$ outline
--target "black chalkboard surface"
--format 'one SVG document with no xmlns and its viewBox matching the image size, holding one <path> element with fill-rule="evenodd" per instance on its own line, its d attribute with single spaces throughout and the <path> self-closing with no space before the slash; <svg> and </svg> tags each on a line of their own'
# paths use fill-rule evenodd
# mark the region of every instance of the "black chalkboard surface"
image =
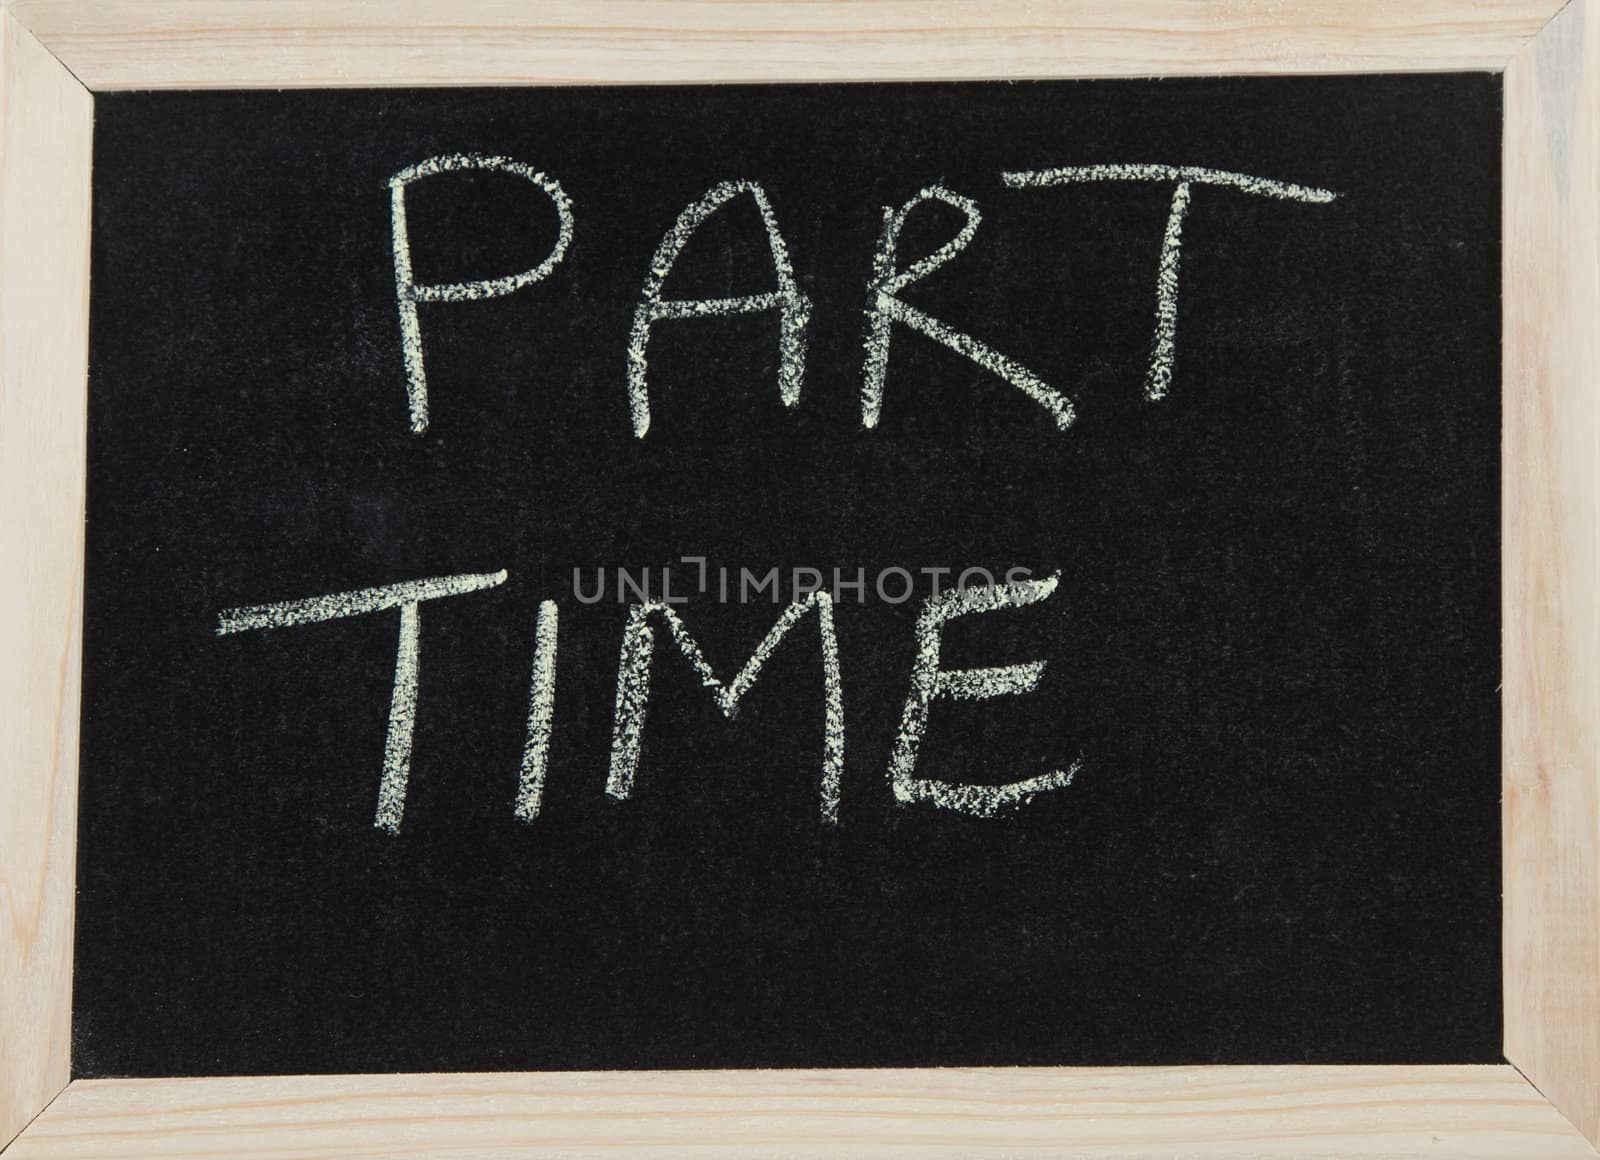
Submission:
<svg viewBox="0 0 1600 1160">
<path fill-rule="evenodd" d="M 1499 79 L 1460 75 L 1007 84 L 99 94 L 96 115 L 86 634 L 74 1051 L 79 1076 L 459 1069 L 1499 1060 L 1498 799 Z"/>
</svg>

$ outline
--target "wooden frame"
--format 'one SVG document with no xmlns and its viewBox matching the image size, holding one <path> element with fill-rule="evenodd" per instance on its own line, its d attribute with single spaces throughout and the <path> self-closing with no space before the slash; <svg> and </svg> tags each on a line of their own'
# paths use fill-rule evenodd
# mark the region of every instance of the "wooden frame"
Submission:
<svg viewBox="0 0 1600 1160">
<path fill-rule="evenodd" d="M 9 1160 L 75 1157 L 657 1155 L 1171 1156 L 1595 1157 L 1600 1134 L 1600 382 L 1600 0 L 863 0 L 752 0 L 3 0 L 0 28 L 0 1146 Z M 68 1081 L 85 437 L 89 188 L 94 91 L 119 88 L 1011 77 L 1463 69 L 1504 70 L 1503 679 L 1505 1065 L 1478 1067 L 1243 1067 L 442 1075 Z"/>
</svg>

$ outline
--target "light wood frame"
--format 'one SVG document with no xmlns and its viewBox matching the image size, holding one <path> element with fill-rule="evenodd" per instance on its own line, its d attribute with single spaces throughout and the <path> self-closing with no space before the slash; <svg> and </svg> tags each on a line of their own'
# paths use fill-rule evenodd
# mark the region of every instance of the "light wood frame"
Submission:
<svg viewBox="0 0 1600 1160">
<path fill-rule="evenodd" d="M 0 1145 L 9 1160 L 133 1157 L 883 1156 L 1594 1157 L 1600 1136 L 1600 314 L 1600 0 L 795 0 L 0 0 L 0 983 Z M 85 444 L 88 246 L 93 92 L 121 88 L 1049 77 L 1445 70 L 1504 71 L 1503 618 L 1504 1065 L 1447 1067 L 1234 1067 L 429 1075 L 73 1081 L 69 1069 Z"/>
</svg>

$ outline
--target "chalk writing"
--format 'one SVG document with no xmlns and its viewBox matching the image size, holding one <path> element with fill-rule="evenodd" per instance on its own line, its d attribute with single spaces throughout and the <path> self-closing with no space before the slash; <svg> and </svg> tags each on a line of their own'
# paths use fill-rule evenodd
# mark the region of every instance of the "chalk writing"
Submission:
<svg viewBox="0 0 1600 1160">
<path fill-rule="evenodd" d="M 862 421 L 867 429 L 877 426 L 882 405 L 888 364 L 892 323 L 898 321 L 963 355 L 1024 392 L 1051 413 L 1058 428 L 1066 429 L 1075 419 L 1071 402 L 1024 367 L 979 340 L 958 331 L 896 297 L 906 287 L 926 277 L 968 246 L 982 218 L 974 200 L 933 184 L 897 209 L 885 208 L 883 226 L 873 262 L 873 276 L 869 286 L 868 327 L 862 397 Z M 955 237 L 901 273 L 895 267 L 899 238 L 908 216 L 917 206 L 936 199 L 960 210 L 967 220 Z"/>
<path fill-rule="evenodd" d="M 390 179 L 393 256 L 412 430 L 421 433 L 428 425 L 428 396 L 418 309 L 421 302 L 458 302 L 506 295 L 547 278 L 567 253 L 574 229 L 571 203 L 558 181 L 508 157 L 445 153 L 406 168 Z M 653 326 L 661 321 L 779 312 L 778 392 L 784 407 L 796 407 L 802 391 L 812 302 L 800 289 L 770 200 L 760 183 L 724 181 L 684 208 L 652 256 L 626 345 L 626 384 L 633 435 L 643 437 L 651 427 L 647 352 Z M 834 603 L 845 590 L 863 599 L 869 583 L 863 568 L 849 582 L 810 566 L 790 569 L 793 599 L 730 683 L 720 680 L 675 609 L 689 599 L 663 566 L 656 600 L 649 573 L 617 568 L 617 600 L 633 599 L 622 635 L 606 793 L 619 801 L 633 793 L 650 693 L 656 625 L 662 623 L 725 717 L 730 718 L 787 632 L 815 609 L 821 644 L 824 720 L 819 799 L 823 822 L 838 822 L 844 749 L 843 693 L 834 620 Z M 986 818 L 1071 783 L 1082 764 L 1000 784 L 967 783 L 915 776 L 918 753 L 935 699 L 978 700 L 1035 692 L 1046 669 L 1044 660 L 984 668 L 944 669 L 939 665 L 943 626 L 956 617 L 1026 606 L 1049 598 L 1060 578 L 1019 579 L 1015 568 L 1000 585 L 986 568 L 962 569 L 955 587 L 940 588 L 954 568 L 922 568 L 934 582 L 916 622 L 916 655 L 901 724 L 887 763 L 892 796 L 902 805 L 927 800 L 940 807 Z M 949 348 L 1011 385 L 1045 409 L 1058 430 L 1072 426 L 1076 411 L 1067 396 L 997 349 L 902 300 L 903 292 L 947 265 L 970 246 L 983 219 L 975 200 L 934 183 L 898 207 L 884 207 L 869 280 L 861 410 L 863 426 L 873 429 L 881 418 L 894 324 L 899 323 Z M 405 189 L 419 178 L 461 170 L 497 170 L 520 176 L 544 191 L 558 214 L 558 235 L 545 259 L 528 270 L 498 278 L 445 284 L 417 284 L 412 273 Z M 427 579 L 224 611 L 218 616 L 217 634 L 286 627 L 399 608 L 400 626 L 375 825 L 396 834 L 403 818 L 417 709 L 421 602 L 496 586 L 507 579 L 505 571 Z M 1005 171 L 1000 180 L 1012 189 L 1114 181 L 1172 182 L 1174 187 L 1158 260 L 1155 334 L 1145 387 L 1150 400 L 1165 397 L 1173 376 L 1183 226 L 1197 185 L 1220 186 L 1263 197 L 1322 205 L 1339 196 L 1331 191 L 1221 170 L 1181 166 L 1130 164 Z M 763 224 L 776 282 L 773 290 L 722 298 L 670 299 L 662 295 L 671 271 L 695 232 L 718 210 L 744 194 L 751 198 Z M 554 731 L 559 613 L 554 600 L 538 605 L 526 724 L 514 803 L 515 817 L 532 823 L 541 813 Z M 934 251 L 899 269 L 898 251 L 906 222 L 918 206 L 939 201 L 961 212 L 964 224 Z M 888 603 L 911 599 L 914 579 L 904 567 L 881 569 L 873 590 Z M 779 568 L 760 575 L 741 568 L 736 597 L 779 599 Z M 593 596 L 579 584 L 574 570 L 573 595 L 586 606 L 602 599 L 605 575 L 597 570 Z M 682 558 L 699 566 L 699 594 L 707 594 L 710 573 L 704 556 Z M 721 568 L 716 591 L 729 601 L 728 570 Z M 897 597 L 885 582 L 897 576 L 904 588 Z"/>
<path fill-rule="evenodd" d="M 424 601 L 496 587 L 507 580 L 505 570 L 489 574 L 466 574 L 425 579 L 296 600 L 230 609 L 219 614 L 216 632 L 219 636 L 253 630 L 289 627 L 360 615 L 399 607 L 401 612 L 397 657 L 374 826 L 392 833 L 399 833 L 405 804 L 416 712 L 420 656 L 420 604 Z"/>
<path fill-rule="evenodd" d="M 523 752 L 515 811 L 517 818 L 530 822 L 537 816 L 541 806 L 553 723 L 554 696 L 558 627 L 558 607 L 552 600 L 541 601 L 537 615 L 526 741 Z"/>
<path fill-rule="evenodd" d="M 844 720 L 842 690 L 831 598 L 826 591 L 818 591 L 788 606 L 731 683 L 722 683 L 675 611 L 659 601 L 631 607 L 620 656 L 610 770 L 605 791 L 620 801 L 631 795 L 640 755 L 646 710 L 649 698 L 654 635 L 650 621 L 653 616 L 665 622 L 676 644 L 726 717 L 732 718 L 742 697 L 751 689 L 764 663 L 791 627 L 813 607 L 817 611 L 822 651 L 824 706 L 824 729 L 820 805 L 822 819 L 829 824 L 837 822 L 844 747 Z"/>
<path fill-rule="evenodd" d="M 1066 769 L 1003 784 L 971 784 L 913 777 L 919 748 L 927 726 L 931 703 L 938 697 L 975 700 L 1034 691 L 1046 666 L 1043 661 L 981 669 L 945 670 L 940 667 L 943 624 L 969 614 L 1021 607 L 1044 600 L 1056 590 L 1060 574 L 1046 578 L 965 590 L 957 589 L 926 600 L 917 621 L 917 650 L 901 726 L 889 760 L 889 776 L 895 798 L 902 803 L 927 800 L 940 807 L 989 818 L 1003 809 L 1029 801 L 1040 793 L 1069 786 L 1081 767 L 1081 760 Z"/>
<path fill-rule="evenodd" d="M 729 181 L 716 186 L 682 212 L 655 252 L 633 322 L 627 349 L 627 374 L 630 410 L 634 435 L 642 438 L 651 426 L 647 377 L 647 349 L 652 325 L 661 320 L 729 316 L 777 309 L 780 313 L 778 386 L 781 400 L 787 408 L 798 404 L 803 379 L 806 349 L 806 331 L 812 306 L 795 282 L 788 251 L 768 198 L 760 186 L 750 181 Z M 690 237 L 711 214 L 743 192 L 753 197 L 766 231 L 776 275 L 776 291 L 715 299 L 662 299 L 663 284 Z"/>
<path fill-rule="evenodd" d="M 1158 261 L 1156 318 L 1151 358 L 1145 377 L 1145 394 L 1149 400 L 1163 399 L 1170 387 L 1174 363 L 1180 259 L 1183 223 L 1190 204 L 1192 183 L 1232 187 L 1259 196 L 1317 204 L 1332 202 L 1338 195 L 1331 191 L 1231 172 L 1197 167 L 1138 164 L 1121 164 L 1003 172 L 1001 181 L 1013 188 L 1035 188 L 1073 183 L 1121 180 L 1176 182 Z"/>
<path fill-rule="evenodd" d="M 503 296 L 545 279 L 562 260 L 571 241 L 574 221 L 570 199 L 557 181 L 512 158 L 466 154 L 435 156 L 401 171 L 390 178 L 393 257 L 404 361 L 407 375 L 411 431 L 420 434 L 426 430 L 429 420 L 427 387 L 418 306 L 418 302 L 459 302 Z M 413 278 L 405 195 L 406 187 L 415 180 L 440 173 L 471 169 L 497 170 L 525 177 L 549 197 L 558 217 L 558 235 L 548 256 L 539 264 L 520 273 L 492 279 L 443 284 L 417 285 Z"/>
</svg>

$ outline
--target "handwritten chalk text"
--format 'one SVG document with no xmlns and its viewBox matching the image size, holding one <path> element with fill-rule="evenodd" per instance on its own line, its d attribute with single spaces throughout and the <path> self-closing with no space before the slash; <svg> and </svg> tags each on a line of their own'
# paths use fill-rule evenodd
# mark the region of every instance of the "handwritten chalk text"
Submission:
<svg viewBox="0 0 1600 1160">
<path fill-rule="evenodd" d="M 418 303 L 463 302 L 507 295 L 550 277 L 566 253 L 573 233 L 573 205 L 557 180 L 511 158 L 457 154 L 431 157 L 390 178 L 393 259 L 411 430 L 420 435 L 428 429 L 429 404 Z M 623 378 L 633 435 L 643 439 L 651 429 L 648 349 L 653 328 L 664 321 L 707 320 L 776 310 L 779 318 L 777 389 L 783 406 L 794 409 L 801 397 L 813 303 L 799 285 L 777 213 L 763 185 L 751 180 L 728 180 L 688 204 L 668 230 L 650 260 L 625 347 Z M 1071 428 L 1077 413 L 1069 396 L 993 346 L 904 301 L 902 291 L 940 270 L 973 245 L 982 217 L 977 200 L 935 182 L 898 207 L 885 207 L 865 293 L 866 329 L 861 397 L 861 424 L 870 430 L 880 423 L 889 372 L 892 331 L 896 323 L 958 353 L 1039 404 L 1058 430 Z M 405 192 L 411 182 L 438 174 L 471 169 L 499 170 L 524 177 L 548 197 L 558 216 L 558 235 L 549 255 L 538 265 L 519 274 L 451 284 L 417 284 L 412 272 Z M 1025 190 L 1084 183 L 1151 182 L 1173 185 L 1173 193 L 1156 260 L 1155 325 L 1145 383 L 1146 399 L 1161 400 L 1171 388 L 1175 365 L 1182 230 L 1197 186 L 1209 186 L 1257 197 L 1317 205 L 1336 200 L 1334 191 L 1256 176 L 1200 167 L 1140 163 L 1003 171 L 999 181 L 1007 189 Z M 726 205 L 746 195 L 754 202 L 765 232 L 775 286 L 770 292 L 682 300 L 666 297 L 665 288 L 675 264 L 702 225 Z M 922 204 L 940 202 L 959 211 L 965 219 L 959 230 L 932 253 L 898 269 L 898 248 L 907 220 Z"/>
</svg>

